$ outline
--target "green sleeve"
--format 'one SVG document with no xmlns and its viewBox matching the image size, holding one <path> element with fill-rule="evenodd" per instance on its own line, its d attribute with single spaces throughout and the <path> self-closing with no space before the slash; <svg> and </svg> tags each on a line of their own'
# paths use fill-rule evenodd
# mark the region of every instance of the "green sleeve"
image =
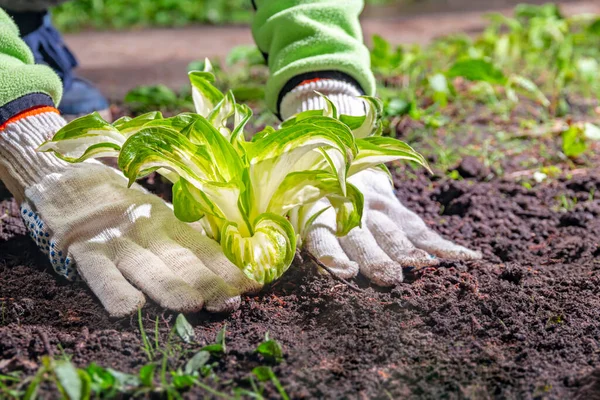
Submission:
<svg viewBox="0 0 600 400">
<path fill-rule="evenodd" d="M 267 57 L 271 75 L 267 85 L 266 98 L 268 106 L 273 110 L 278 112 L 280 94 L 283 88 L 294 78 L 301 75 L 323 71 L 332 71 L 339 72 L 352 78 L 368 96 L 375 93 L 375 80 L 370 68 L 370 54 L 363 42 L 359 16 L 364 6 L 363 0 L 255 0 L 256 13 L 252 29 L 257 46 Z"/>
<path fill-rule="evenodd" d="M 33 56 L 26 43 L 20 39 L 18 29 L 12 19 L 0 8 L 0 109 L 17 100 L 31 94 L 44 94 L 50 97 L 56 106 L 60 101 L 62 94 L 62 84 L 60 79 L 50 67 L 42 65 L 35 65 Z"/>
</svg>

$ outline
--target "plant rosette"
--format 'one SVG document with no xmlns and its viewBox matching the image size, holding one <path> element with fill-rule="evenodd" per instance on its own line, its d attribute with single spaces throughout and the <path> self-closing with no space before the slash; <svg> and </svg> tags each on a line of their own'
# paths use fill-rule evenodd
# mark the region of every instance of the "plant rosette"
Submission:
<svg viewBox="0 0 600 400">
<path fill-rule="evenodd" d="M 232 92 L 223 95 L 214 85 L 214 76 L 207 61 L 207 70 L 191 72 L 190 77 L 196 113 L 185 113 L 165 119 L 160 112 L 151 112 L 134 118 L 124 117 L 110 124 L 95 113 L 72 121 L 41 146 L 39 151 L 50 152 L 69 163 L 80 163 L 91 158 L 116 157 L 120 169 L 132 184 L 138 179 L 156 171 L 173 183 L 173 205 L 175 215 L 184 222 L 200 222 L 206 235 L 219 242 L 226 256 L 250 278 L 262 284 L 269 283 L 278 278 L 289 268 L 306 229 L 323 210 L 314 211 L 315 202 L 326 198 L 337 214 L 337 234 L 342 236 L 361 224 L 364 197 L 357 188 L 346 181 L 348 177 L 368 168 L 383 167 L 384 163 L 396 160 L 408 160 L 427 167 L 423 157 L 406 144 L 396 139 L 381 136 L 381 104 L 376 98 L 364 97 L 367 113 L 363 118 L 339 115 L 334 104 L 327 99 L 325 110 L 304 112 L 284 122 L 278 129 L 267 127 L 247 142 L 244 130 L 252 115 L 248 106 L 236 103 Z"/>
</svg>

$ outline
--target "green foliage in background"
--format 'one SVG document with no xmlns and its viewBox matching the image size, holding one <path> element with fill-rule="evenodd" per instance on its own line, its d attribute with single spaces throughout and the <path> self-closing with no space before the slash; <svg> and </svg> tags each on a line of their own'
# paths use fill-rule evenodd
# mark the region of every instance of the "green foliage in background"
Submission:
<svg viewBox="0 0 600 400">
<path fill-rule="evenodd" d="M 378 79 L 378 95 L 383 99 L 387 125 L 385 132 L 394 135 L 408 119 L 421 126 L 408 141 L 427 142 L 438 167 L 445 170 L 456 164 L 462 156 L 482 153 L 481 143 L 474 142 L 453 151 L 448 151 L 450 142 L 460 142 L 466 131 L 493 132 L 498 125 L 522 131 L 518 133 L 497 132 L 507 146 L 514 146 L 513 154 L 525 153 L 533 145 L 543 145 L 537 139 L 550 139 L 559 144 L 557 152 L 549 152 L 542 162 L 547 165 L 581 157 L 590 148 L 591 142 L 599 140 L 594 124 L 580 125 L 571 121 L 573 114 L 589 113 L 588 118 L 597 118 L 594 108 L 600 96 L 600 45 L 600 18 L 596 15 L 564 16 L 556 5 L 550 3 L 542 6 L 523 4 L 516 7 L 512 17 L 496 13 L 486 15 L 490 23 L 479 36 L 459 34 L 442 37 L 425 46 L 394 46 L 381 37 L 373 37 L 372 65 Z M 484 154 L 486 164 L 499 166 L 505 154 Z M 488 126 L 464 123 L 478 115 Z M 502 173 L 498 167 L 493 172 Z M 419 149 L 426 149 L 421 142 Z"/>
<path fill-rule="evenodd" d="M 91 28 L 100 30 L 113 29 L 122 29 L 148 27 L 181 27 L 196 24 L 230 24 L 249 23 L 252 17 L 252 8 L 250 0 L 74 0 L 56 7 L 53 12 L 54 20 L 58 28 L 64 31 L 74 31 Z M 372 4 L 384 4 L 393 0 L 366 0 Z"/>
<path fill-rule="evenodd" d="M 551 114 L 560 115 L 569 111 L 565 93 L 597 97 L 600 93 L 600 86 L 596 78 L 600 70 L 597 61 L 600 57 L 600 48 L 597 44 L 600 39 L 600 18 L 589 16 L 563 17 L 555 4 L 548 4 L 543 6 L 523 5 L 516 6 L 514 18 L 499 14 L 488 14 L 490 23 L 481 36 L 473 38 L 466 35 L 453 35 L 441 38 L 424 48 L 417 46 L 406 46 L 394 47 L 381 37 L 375 37 L 373 41 L 372 59 L 373 69 L 384 84 L 383 94 L 389 88 L 398 89 L 407 104 L 414 103 L 412 107 L 404 107 L 400 111 L 409 112 L 419 106 L 418 98 L 433 98 L 436 110 L 446 104 L 449 99 L 461 101 L 460 96 L 456 96 L 455 84 L 462 85 L 466 80 L 475 84 L 468 85 L 469 96 L 491 106 L 499 105 L 501 96 L 506 96 L 514 108 L 523 97 L 532 99 L 547 109 Z M 393 99 L 397 101 L 398 92 L 394 92 Z"/>
<path fill-rule="evenodd" d="M 53 10 L 54 21 L 60 30 L 69 31 L 91 28 L 102 30 L 109 29 L 123 29 L 135 27 L 181 27 L 196 23 L 209 23 L 213 24 L 232 23 L 247 23 L 251 15 L 251 2 L 247 0 L 75 0 L 63 4 Z"/>
</svg>

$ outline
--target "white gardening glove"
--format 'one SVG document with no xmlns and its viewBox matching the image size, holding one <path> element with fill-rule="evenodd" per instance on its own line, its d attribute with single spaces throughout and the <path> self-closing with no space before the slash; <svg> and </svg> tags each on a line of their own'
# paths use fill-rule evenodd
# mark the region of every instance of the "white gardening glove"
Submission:
<svg viewBox="0 0 600 400">
<path fill-rule="evenodd" d="M 318 80 L 312 80 L 301 84 L 292 90 L 283 97 L 280 106 L 281 119 L 285 120 L 301 112 L 312 110 L 321 110 L 325 108 L 325 100 L 319 93 L 328 97 L 336 106 L 339 113 L 344 115 L 361 116 L 366 113 L 365 102 L 358 97 L 362 94 L 355 86 L 347 82 L 330 79 L 322 79 Z"/>
<path fill-rule="evenodd" d="M 352 278 L 360 272 L 376 284 L 382 286 L 391 286 L 403 281 L 403 267 L 419 267 L 435 265 L 439 262 L 438 257 L 457 260 L 469 260 L 481 258 L 481 253 L 473 251 L 444 239 L 428 227 L 420 217 L 402 205 L 394 193 L 392 182 L 384 171 L 376 169 L 368 169 L 349 178 L 349 182 L 358 188 L 364 194 L 364 207 L 362 227 L 353 229 L 346 237 L 336 237 L 336 218 L 334 210 L 330 208 L 318 217 L 306 233 L 304 246 L 334 273 L 343 278 Z M 299 112 L 314 109 L 324 109 L 323 99 L 314 90 L 327 95 L 334 103 L 341 114 L 352 115 L 365 115 L 364 101 L 356 97 L 359 92 L 348 83 L 322 80 L 297 87 L 282 99 L 282 117 L 289 117 L 291 112 Z M 313 208 L 316 212 L 330 205 L 324 200 L 317 203 Z"/>
<path fill-rule="evenodd" d="M 70 279 L 77 273 L 89 286 L 112 316 L 125 316 L 145 304 L 144 293 L 163 307 L 176 311 L 189 312 L 200 310 L 203 306 L 210 311 L 228 311 L 239 306 L 241 293 L 256 290 L 260 288 L 227 259 L 216 242 L 175 218 L 173 212 L 161 198 L 147 193 L 138 184 L 128 190 L 127 180 L 120 172 L 98 163 L 66 164 L 49 154 L 36 152 L 37 147 L 65 124 L 64 120 L 53 112 L 25 118 L 10 124 L 0 134 L 0 177 L 22 205 L 22 213 L 32 237 L 49 256 L 54 269 Z"/>
</svg>

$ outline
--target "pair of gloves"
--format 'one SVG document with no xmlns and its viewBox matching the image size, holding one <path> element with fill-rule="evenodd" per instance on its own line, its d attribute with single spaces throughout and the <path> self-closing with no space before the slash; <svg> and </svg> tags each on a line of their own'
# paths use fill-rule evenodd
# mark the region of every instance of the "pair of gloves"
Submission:
<svg viewBox="0 0 600 400">
<path fill-rule="evenodd" d="M 0 10 L 0 178 L 22 206 L 22 215 L 32 238 L 47 255 L 56 272 L 68 278 L 81 276 L 112 316 L 124 316 L 144 305 L 146 295 L 166 309 L 192 313 L 203 308 L 216 312 L 232 311 L 239 306 L 241 294 L 260 290 L 260 286 L 248 278 L 226 258 L 218 244 L 191 225 L 177 220 L 167 203 L 136 185 L 127 189 L 127 180 L 116 170 L 95 162 L 71 165 L 35 149 L 66 124 L 54 107 L 61 99 L 61 83 L 49 68 L 37 65 L 9 17 Z M 322 109 L 323 104 L 315 89 L 332 98 L 343 114 L 358 115 L 364 113 L 364 104 L 357 96 L 374 91 L 374 79 L 370 72 L 368 51 L 363 44 L 358 19 L 363 1 L 320 0 L 258 0 L 253 32 L 259 47 L 267 56 L 272 75 L 267 87 L 267 102 L 283 119 L 308 109 Z M 398 202 L 387 174 L 368 169 L 349 180 L 364 193 L 365 201 L 364 222 L 345 237 L 337 238 L 334 212 L 328 211 L 319 216 L 304 239 L 304 246 L 340 276 L 349 279 L 360 272 L 378 285 L 389 286 L 402 282 L 402 267 L 432 265 L 440 258 L 467 259 L 479 258 L 480 254 L 449 242 L 430 230 L 421 219 Z M 316 204 L 315 210 L 323 209 L 323 204 Z"/>
</svg>

